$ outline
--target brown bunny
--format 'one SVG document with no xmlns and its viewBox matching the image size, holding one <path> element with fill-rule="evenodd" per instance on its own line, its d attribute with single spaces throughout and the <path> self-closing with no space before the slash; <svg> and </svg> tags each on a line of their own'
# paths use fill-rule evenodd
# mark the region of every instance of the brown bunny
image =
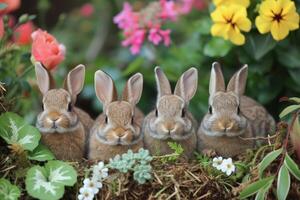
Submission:
<svg viewBox="0 0 300 200">
<path fill-rule="evenodd" d="M 65 82 L 64 89 L 53 89 L 53 79 L 50 73 L 38 61 L 35 65 L 35 69 L 38 87 L 43 95 L 43 111 L 38 115 L 36 125 L 42 134 L 42 143 L 46 145 L 54 154 L 57 159 L 68 160 L 80 160 L 85 156 L 86 148 L 86 142 L 89 130 L 93 122 L 89 115 L 80 109 L 74 106 L 77 96 L 83 88 L 85 73 L 85 68 L 83 65 L 79 65 L 69 72 Z"/>
<path fill-rule="evenodd" d="M 175 142 L 181 145 L 184 150 L 184 157 L 187 158 L 191 157 L 196 149 L 197 139 L 196 137 L 197 123 L 193 116 L 188 110 L 188 106 L 189 102 L 196 93 L 198 84 L 198 73 L 196 68 L 191 68 L 184 73 L 182 75 L 178 81 L 175 88 L 174 94 L 172 94 L 170 83 L 162 70 L 158 67 L 155 67 L 155 75 L 158 91 L 157 103 L 156 104 L 156 109 L 149 113 L 146 117 L 143 126 L 145 148 L 149 149 L 151 154 L 157 155 L 161 155 L 173 153 L 168 144 L 168 142 Z"/>
<path fill-rule="evenodd" d="M 113 81 L 109 75 L 99 69 L 95 74 L 95 85 L 96 95 L 103 105 L 103 112 L 95 121 L 90 133 L 89 150 L 89 159 L 96 160 L 108 160 L 119 154 L 125 153 L 130 149 L 136 152 L 143 147 L 143 143 L 141 129 L 142 123 L 144 116 L 143 114 L 136 106 L 140 99 L 143 87 L 143 78 L 142 74 L 138 73 L 132 76 L 127 82 L 123 94 L 122 100 L 118 100 L 117 92 Z"/>
<path fill-rule="evenodd" d="M 218 155 L 231 157 L 239 154 L 250 148 L 255 146 L 255 140 L 248 140 L 245 138 L 252 138 L 258 136 L 264 136 L 274 128 L 275 124 L 274 120 L 264 107 L 254 100 L 248 97 L 243 95 L 245 90 L 248 70 L 248 66 L 244 65 L 241 69 L 234 74 L 226 89 L 223 75 L 219 64 L 215 62 L 212 66 L 209 90 L 209 111 L 204 117 L 198 131 L 198 151 L 204 151 L 211 150 L 215 151 Z"/>
</svg>

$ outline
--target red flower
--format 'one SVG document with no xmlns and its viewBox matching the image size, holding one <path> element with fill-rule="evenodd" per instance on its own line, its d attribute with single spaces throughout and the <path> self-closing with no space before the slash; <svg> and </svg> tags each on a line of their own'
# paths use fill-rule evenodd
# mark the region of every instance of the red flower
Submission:
<svg viewBox="0 0 300 200">
<path fill-rule="evenodd" d="M 21 3 L 20 0 L 0 0 L 0 3 L 3 3 L 7 5 L 7 7 L 5 9 L 1 10 L 0 11 L 0 15 L 9 13 L 19 8 Z"/>
<path fill-rule="evenodd" d="M 84 17 L 90 17 L 94 12 L 94 7 L 91 3 L 87 3 L 83 5 L 80 9 L 80 14 Z"/>
<path fill-rule="evenodd" d="M 4 35 L 4 25 L 2 17 L 0 17 L 0 38 L 1 40 Z"/>
<path fill-rule="evenodd" d="M 40 62 L 49 70 L 51 70 L 57 67 L 57 65 L 63 61 L 65 56 L 65 49 L 64 45 L 58 43 L 58 41 L 51 35 L 45 31 L 38 29 L 38 30 L 32 33 L 31 36 L 33 40 L 32 45 L 32 55 L 35 61 L 39 61 Z"/>
<path fill-rule="evenodd" d="M 13 34 L 13 41 L 17 44 L 22 45 L 26 45 L 30 43 L 31 41 L 31 34 L 34 30 L 34 26 L 32 22 L 30 21 L 24 24 L 23 24 L 16 28 Z"/>
</svg>

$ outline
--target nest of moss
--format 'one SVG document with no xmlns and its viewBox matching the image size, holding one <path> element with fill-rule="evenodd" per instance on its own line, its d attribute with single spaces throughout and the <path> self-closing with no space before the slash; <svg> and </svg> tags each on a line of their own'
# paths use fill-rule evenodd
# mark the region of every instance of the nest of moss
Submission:
<svg viewBox="0 0 300 200">
<path fill-rule="evenodd" d="M 253 182 L 258 180 L 258 172 L 257 165 L 274 146 L 282 144 L 282 135 L 278 134 L 271 144 L 263 146 L 255 150 L 251 150 L 233 159 L 233 161 L 251 165 L 242 173 L 237 173 L 233 176 L 227 176 L 218 171 L 211 166 L 210 158 L 201 155 L 189 162 L 179 159 L 172 161 L 167 161 L 159 157 L 155 157 L 151 164 L 153 168 L 152 173 L 153 179 L 141 185 L 134 181 L 131 173 L 124 174 L 119 172 L 113 172 L 105 181 L 96 199 L 106 200 L 107 199 L 122 199 L 126 200 L 151 199 L 162 199 L 166 200 L 171 199 L 212 199 L 216 200 L 233 199 L 238 199 L 239 192 Z M 20 188 L 25 188 L 24 182 L 28 164 L 15 155 L 12 155 L 9 150 L 0 138 L 0 176 L 9 179 Z M 93 164 L 86 160 L 82 162 L 70 162 L 76 168 L 78 175 L 78 182 L 72 187 L 66 187 L 65 194 L 63 199 L 76 199 L 83 180 L 85 177 L 87 170 Z M 300 182 L 292 177 L 291 185 L 289 195 L 287 199 L 300 199 Z M 268 175 L 275 174 L 280 164 L 280 158 L 269 166 L 265 172 Z M 21 199 L 32 199 L 23 189 Z M 299 165 L 300 163 L 293 154 L 290 146 L 289 148 L 290 154 Z M 277 199 L 270 192 L 267 199 Z M 280 124 L 282 129 L 286 128 L 284 125 Z M 249 179 L 245 181 L 245 176 L 249 176 Z"/>
</svg>

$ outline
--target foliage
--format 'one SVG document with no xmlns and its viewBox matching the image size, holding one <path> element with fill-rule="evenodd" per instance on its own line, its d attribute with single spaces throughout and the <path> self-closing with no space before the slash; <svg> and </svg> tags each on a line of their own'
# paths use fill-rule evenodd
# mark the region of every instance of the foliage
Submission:
<svg viewBox="0 0 300 200">
<path fill-rule="evenodd" d="M 48 161 L 44 167 L 37 165 L 30 168 L 27 173 L 25 183 L 27 192 L 33 197 L 40 199 L 48 200 L 53 199 L 59 199 L 63 196 L 64 192 L 64 186 L 72 186 L 76 183 L 77 179 L 77 174 L 74 168 L 68 164 L 64 162 L 60 161 Z"/>
<path fill-rule="evenodd" d="M 20 197 L 21 193 L 19 188 L 17 186 L 13 185 L 7 180 L 3 178 L 1 178 L 0 181 L 0 199 L 5 200 L 16 200 Z"/>
<path fill-rule="evenodd" d="M 13 153 L 20 154 L 25 151 L 29 152 L 28 158 L 32 160 L 44 161 L 54 159 L 54 155 L 45 147 L 41 145 L 38 145 L 41 136 L 38 129 L 26 123 L 24 119 L 18 115 L 10 112 L 6 112 L 0 116 L 0 136 L 9 144 L 10 148 L 13 152 Z"/>
<path fill-rule="evenodd" d="M 132 150 L 128 150 L 128 152 L 124 154 L 115 156 L 114 158 L 110 160 L 108 167 L 112 169 L 116 169 L 121 172 L 124 173 L 128 173 L 126 172 L 132 171 L 134 176 L 134 180 L 136 180 L 139 184 L 143 184 L 147 181 L 145 180 L 149 180 L 152 178 L 151 173 L 152 168 L 149 162 L 153 159 L 152 158 L 149 154 L 149 150 L 139 149 L 138 153 L 133 153 Z"/>
<path fill-rule="evenodd" d="M 300 172 L 298 165 L 295 162 L 288 154 L 288 143 L 290 139 L 293 144 L 295 152 L 298 152 L 300 147 L 294 144 L 299 144 L 299 137 L 296 137 L 300 134 L 299 123 L 299 98 L 294 97 L 286 100 L 297 103 L 293 105 L 287 107 L 281 112 L 280 117 L 283 118 L 292 113 L 292 119 L 289 125 L 288 131 L 285 139 L 283 142 L 282 147 L 278 149 L 274 149 L 264 157 L 258 166 L 259 176 L 259 180 L 254 182 L 245 188 L 240 194 L 240 198 L 243 199 L 256 194 L 256 199 L 264 199 L 268 194 L 269 190 L 277 177 L 276 195 L 278 200 L 285 200 L 289 192 L 291 183 L 291 178 L 290 174 L 299 180 Z M 275 174 L 273 175 L 264 176 L 264 172 L 269 165 L 279 157 L 280 162 L 278 168 Z"/>
</svg>

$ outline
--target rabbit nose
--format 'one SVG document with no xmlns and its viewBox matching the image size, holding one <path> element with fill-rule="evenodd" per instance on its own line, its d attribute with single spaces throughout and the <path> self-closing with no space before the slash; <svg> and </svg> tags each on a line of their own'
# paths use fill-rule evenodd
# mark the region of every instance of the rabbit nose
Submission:
<svg viewBox="0 0 300 200">
<path fill-rule="evenodd" d="M 164 124 L 165 131 L 166 130 L 168 131 L 166 132 L 170 132 L 169 133 L 173 131 L 175 128 L 174 123 L 168 122 Z"/>
<path fill-rule="evenodd" d="M 126 134 L 126 130 L 123 128 L 120 127 L 114 130 L 116 136 L 120 138 L 124 136 Z"/>
<path fill-rule="evenodd" d="M 233 128 L 234 124 L 232 121 L 223 121 L 225 122 L 220 122 L 219 125 L 220 129 L 224 131 L 224 132 L 229 131 Z"/>
<path fill-rule="evenodd" d="M 59 113 L 52 113 L 50 114 L 49 115 L 48 120 L 54 123 L 60 119 L 60 117 Z"/>
</svg>

